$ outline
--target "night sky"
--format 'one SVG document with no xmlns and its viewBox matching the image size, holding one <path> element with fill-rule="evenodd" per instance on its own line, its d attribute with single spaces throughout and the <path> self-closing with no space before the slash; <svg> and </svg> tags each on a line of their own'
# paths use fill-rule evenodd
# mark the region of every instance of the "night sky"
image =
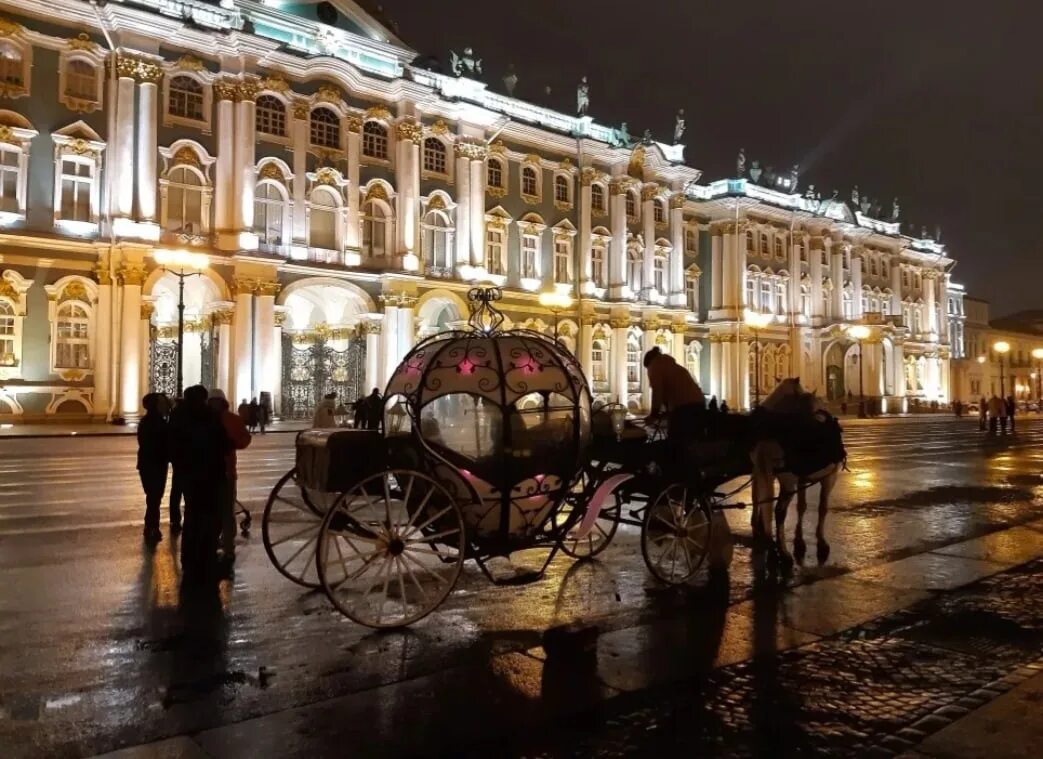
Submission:
<svg viewBox="0 0 1043 759">
<path fill-rule="evenodd" d="M 575 108 L 575 84 L 584 73 L 590 80 L 591 113 L 597 121 L 614 125 L 625 120 L 636 138 L 648 127 L 658 139 L 670 140 L 675 110 L 683 106 L 688 117 L 686 163 L 702 170 L 704 181 L 733 175 L 737 150 L 744 146 L 749 160 L 780 169 L 799 162 L 802 188 L 811 182 L 827 197 L 836 189 L 848 200 L 853 184 L 888 208 L 896 195 L 902 206 L 903 231 L 942 228 L 942 239 L 958 262 L 952 278 L 991 302 L 993 317 L 1043 305 L 1039 294 L 1043 196 L 1043 6 L 1026 0 L 1002 0 L 986 3 L 957 0 L 854 1 L 850 0 L 647 0 L 638 4 L 604 0 L 520 0 L 510 3 L 464 0 L 441 3 L 382 0 L 407 45 L 448 62 L 448 50 L 471 45 L 484 61 L 486 81 L 500 92 L 507 63 L 513 63 L 519 78 L 516 96 L 570 112 Z"/>
</svg>

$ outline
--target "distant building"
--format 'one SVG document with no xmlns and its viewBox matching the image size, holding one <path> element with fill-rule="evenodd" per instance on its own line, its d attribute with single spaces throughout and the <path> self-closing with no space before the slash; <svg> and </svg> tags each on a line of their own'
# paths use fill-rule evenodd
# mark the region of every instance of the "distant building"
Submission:
<svg viewBox="0 0 1043 759">
<path fill-rule="evenodd" d="M 964 300 L 966 312 L 965 354 L 962 360 L 954 363 L 954 395 L 962 400 L 975 400 L 995 394 L 1004 396 L 1013 395 L 1020 401 L 1038 401 L 1041 395 L 1040 374 L 1043 369 L 1043 360 L 1033 355 L 1033 351 L 1043 351 L 1043 310 L 1022 311 L 1003 318 L 990 320 L 988 301 L 965 296 Z M 1006 343 L 1009 349 L 1003 355 L 996 350 L 996 343 Z"/>
</svg>

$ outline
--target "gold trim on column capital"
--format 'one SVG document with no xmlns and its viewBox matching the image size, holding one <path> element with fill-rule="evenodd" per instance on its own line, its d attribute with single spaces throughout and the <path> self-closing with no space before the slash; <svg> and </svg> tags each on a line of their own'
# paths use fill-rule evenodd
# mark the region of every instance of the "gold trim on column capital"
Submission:
<svg viewBox="0 0 1043 759">
<path fill-rule="evenodd" d="M 670 329 L 673 334 L 685 334 L 687 331 L 687 325 L 682 323 L 673 323 L 670 325 Z"/>
<path fill-rule="evenodd" d="M 231 289 L 233 296 L 237 296 L 241 294 L 253 294 L 257 289 L 259 284 L 258 280 L 246 277 L 235 276 L 233 280 L 232 288 Z"/>
<path fill-rule="evenodd" d="M 254 290 L 255 295 L 264 296 L 276 296 L 281 290 L 282 284 L 276 281 L 268 281 L 256 280 Z"/>
<path fill-rule="evenodd" d="M 134 263 L 128 262 L 123 264 L 120 273 L 121 278 L 124 285 L 134 285 L 138 286 L 142 285 L 145 279 L 145 272 L 144 265 L 140 263 Z"/>
<path fill-rule="evenodd" d="M 102 262 L 98 262 L 93 269 L 94 276 L 99 285 L 104 286 L 110 286 L 112 283 L 112 277 L 108 266 Z"/>
<path fill-rule="evenodd" d="M 403 120 L 396 125 L 396 134 L 399 140 L 408 141 L 418 145 L 422 143 L 423 137 L 423 126 L 414 119 L 407 118 Z"/>
<path fill-rule="evenodd" d="M 631 323 L 629 317 L 614 317 L 608 320 L 610 325 L 613 329 L 629 328 Z"/>
</svg>

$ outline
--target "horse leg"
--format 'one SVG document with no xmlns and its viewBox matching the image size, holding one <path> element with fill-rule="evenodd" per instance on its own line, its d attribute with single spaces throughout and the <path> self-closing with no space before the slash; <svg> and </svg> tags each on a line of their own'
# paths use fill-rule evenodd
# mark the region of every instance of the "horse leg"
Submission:
<svg viewBox="0 0 1043 759">
<path fill-rule="evenodd" d="M 775 540 L 778 553 L 785 564 L 792 564 L 792 558 L 787 548 L 784 527 L 789 505 L 796 489 L 796 478 L 789 474 L 780 473 L 779 477 L 780 489 L 779 495 L 775 505 Z"/>
<path fill-rule="evenodd" d="M 774 476 L 772 457 L 765 444 L 761 443 L 756 446 L 751 454 L 753 466 L 752 487 L 753 508 L 751 516 L 754 547 L 759 548 L 771 540 L 771 506 L 774 502 Z"/>
<path fill-rule="evenodd" d="M 808 483 L 805 481 L 800 481 L 797 486 L 797 521 L 795 530 L 794 545 L 794 554 L 798 562 L 802 564 L 806 553 L 806 544 L 803 535 L 803 521 L 807 508 L 807 491 Z"/>
<path fill-rule="evenodd" d="M 830 546 L 824 535 L 825 522 L 828 513 L 829 499 L 832 490 L 836 483 L 838 474 L 836 466 L 821 481 L 817 528 L 816 526 L 817 556 L 820 563 L 825 563 L 828 559 L 830 552 Z"/>
</svg>

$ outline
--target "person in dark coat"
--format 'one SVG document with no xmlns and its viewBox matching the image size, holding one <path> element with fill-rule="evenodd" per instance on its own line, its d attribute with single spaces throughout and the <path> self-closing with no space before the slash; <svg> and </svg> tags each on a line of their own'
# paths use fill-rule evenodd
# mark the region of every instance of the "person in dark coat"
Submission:
<svg viewBox="0 0 1043 759">
<path fill-rule="evenodd" d="M 1007 415 L 1009 419 L 1010 432 L 1013 433 L 1015 430 L 1016 403 L 1013 396 L 1007 396 L 1005 403 L 1006 407 Z"/>
<path fill-rule="evenodd" d="M 165 396 L 160 393 L 149 393 L 142 399 L 142 405 L 146 412 L 140 421 L 137 430 L 138 451 L 137 456 L 137 467 L 145 495 L 146 503 L 143 534 L 148 542 L 157 542 L 163 538 L 159 525 L 161 504 L 166 485 L 169 456 L 167 422 L 165 414 L 167 402 Z"/>
<path fill-rule="evenodd" d="M 366 428 L 372 430 L 379 430 L 380 428 L 383 415 L 383 399 L 378 388 L 373 388 L 371 395 L 366 399 L 365 406 Z"/>
<path fill-rule="evenodd" d="M 364 429 L 366 425 L 366 421 L 367 417 L 366 412 L 366 399 L 364 396 L 360 396 L 353 404 L 354 420 L 354 429 Z"/>
<path fill-rule="evenodd" d="M 251 433 L 255 432 L 260 420 L 260 406 L 256 398 L 251 399 L 248 409 L 249 411 L 247 422 L 248 429 Z"/>
<path fill-rule="evenodd" d="M 199 384 L 186 389 L 182 401 L 171 418 L 170 454 L 176 477 L 180 477 L 184 489 L 185 507 L 184 531 L 181 546 L 182 573 L 186 580 L 197 580 L 216 575 L 217 547 L 221 521 L 220 496 L 226 480 L 226 455 L 232 447 L 218 414 L 207 405 L 207 389 Z"/>
</svg>

